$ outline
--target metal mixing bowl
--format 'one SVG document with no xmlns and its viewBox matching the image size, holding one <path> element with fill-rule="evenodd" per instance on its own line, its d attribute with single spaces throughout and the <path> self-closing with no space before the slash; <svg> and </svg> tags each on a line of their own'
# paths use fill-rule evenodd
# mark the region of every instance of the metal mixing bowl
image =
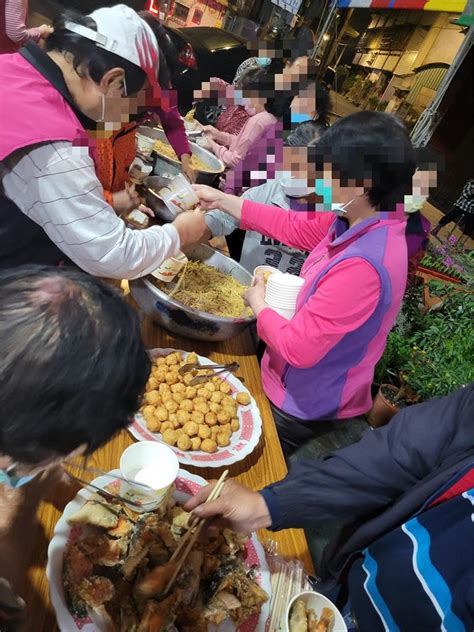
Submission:
<svg viewBox="0 0 474 632">
<path fill-rule="evenodd" d="M 177 301 L 160 290 L 145 277 L 130 282 L 130 290 L 133 297 L 141 309 L 157 323 L 175 334 L 202 341 L 220 341 L 230 339 L 238 334 L 256 319 L 254 317 L 226 318 L 213 315 L 188 307 Z M 198 245 L 184 250 L 190 260 L 198 260 L 232 276 L 244 285 L 250 285 L 252 281 L 252 275 L 238 263 L 206 245 Z"/>
<path fill-rule="evenodd" d="M 192 153 L 206 164 L 209 170 L 205 171 L 196 170 L 196 181 L 201 184 L 210 184 L 215 180 L 217 175 L 221 174 L 225 168 L 224 164 L 211 152 L 193 142 L 190 142 Z M 159 153 L 153 152 L 157 156 L 154 173 L 159 176 L 164 173 L 171 173 L 171 169 L 181 172 L 179 159 L 172 159 Z M 141 126 L 137 128 L 137 133 L 146 136 L 168 143 L 165 133 L 159 129 Z"/>
<path fill-rule="evenodd" d="M 164 187 L 168 186 L 172 179 L 167 177 L 157 176 L 148 176 L 143 184 L 148 188 L 145 195 L 146 205 L 153 210 L 156 216 L 166 222 L 173 222 L 176 216 L 169 210 L 164 201 L 151 193 L 148 189 L 152 189 L 157 192 Z"/>
</svg>

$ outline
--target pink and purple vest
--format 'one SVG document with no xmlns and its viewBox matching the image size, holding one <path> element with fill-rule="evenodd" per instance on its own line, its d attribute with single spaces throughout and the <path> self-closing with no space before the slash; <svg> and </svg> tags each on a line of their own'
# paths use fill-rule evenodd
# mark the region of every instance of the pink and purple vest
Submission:
<svg viewBox="0 0 474 632">
<path fill-rule="evenodd" d="M 266 393 L 274 404 L 287 414 L 303 420 L 326 420 L 353 417 L 367 412 L 372 405 L 371 391 L 374 369 L 384 350 L 387 336 L 394 323 L 400 307 L 406 285 L 407 271 L 405 224 L 404 220 L 370 218 L 346 231 L 343 220 L 336 219 L 326 238 L 311 252 L 302 269 L 301 276 L 306 279 L 298 300 L 297 311 L 316 292 L 322 277 L 330 273 L 332 268 L 343 260 L 355 257 L 364 259 L 372 265 L 379 275 L 381 283 L 380 297 L 375 310 L 368 320 L 359 328 L 347 334 L 314 366 L 304 369 L 292 367 L 274 350 L 267 349 L 262 364 L 263 379 Z M 364 279 L 352 279 L 351 283 L 363 283 Z M 346 291 L 350 292 L 350 283 Z"/>
</svg>

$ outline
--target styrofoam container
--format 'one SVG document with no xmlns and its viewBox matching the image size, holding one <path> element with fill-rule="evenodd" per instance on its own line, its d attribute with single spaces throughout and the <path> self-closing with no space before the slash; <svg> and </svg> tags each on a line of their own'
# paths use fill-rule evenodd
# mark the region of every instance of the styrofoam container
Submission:
<svg viewBox="0 0 474 632">
<path fill-rule="evenodd" d="M 136 133 L 136 142 L 137 152 L 143 156 L 149 158 L 153 151 L 156 142 L 154 138 L 149 137 Z"/>
<path fill-rule="evenodd" d="M 332 632 L 347 632 L 347 627 L 341 614 L 337 607 L 326 597 L 320 593 L 311 591 L 304 591 L 294 596 L 289 603 L 283 620 L 280 627 L 283 632 L 289 632 L 289 620 L 292 607 L 295 602 L 300 599 L 305 603 L 307 609 L 313 609 L 318 617 L 319 618 L 324 607 L 332 610 L 335 616 L 335 622 Z"/>
</svg>

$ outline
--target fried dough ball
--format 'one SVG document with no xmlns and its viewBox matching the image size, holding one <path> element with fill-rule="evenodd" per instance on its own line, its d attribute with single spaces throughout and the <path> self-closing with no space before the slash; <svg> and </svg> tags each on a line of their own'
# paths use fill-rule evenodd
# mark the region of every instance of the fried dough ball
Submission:
<svg viewBox="0 0 474 632">
<path fill-rule="evenodd" d="M 165 359 L 166 365 L 169 366 L 177 365 L 181 359 L 179 353 L 173 353 L 168 355 Z"/>
<path fill-rule="evenodd" d="M 222 379 L 217 376 L 213 376 L 211 380 L 214 384 L 219 385 L 223 382 Z"/>
<path fill-rule="evenodd" d="M 222 413 L 228 415 L 229 419 L 229 420 L 236 416 L 236 411 L 235 409 L 231 407 L 226 406 L 222 408 Z"/>
<path fill-rule="evenodd" d="M 169 421 L 174 424 L 177 420 L 177 414 L 175 413 L 169 412 L 168 421 Z"/>
<path fill-rule="evenodd" d="M 168 410 L 163 406 L 160 406 L 156 408 L 155 415 L 158 420 L 162 422 L 167 421 L 169 416 Z"/>
<path fill-rule="evenodd" d="M 210 411 L 215 414 L 219 413 L 221 410 L 221 405 L 215 402 L 210 402 L 209 405 Z"/>
<path fill-rule="evenodd" d="M 176 429 L 175 430 L 176 434 L 178 438 L 183 435 L 184 435 L 184 431 L 181 427 Z"/>
<path fill-rule="evenodd" d="M 186 390 L 186 386 L 183 383 L 179 382 L 175 384 L 173 384 L 170 388 L 171 392 L 174 393 L 180 393 L 184 394 Z"/>
<path fill-rule="evenodd" d="M 198 357 L 196 353 L 195 352 L 191 352 L 187 355 L 186 359 L 186 363 L 197 363 L 198 361 Z"/>
<path fill-rule="evenodd" d="M 164 402 L 164 406 L 168 411 L 170 413 L 175 413 L 178 409 L 179 408 L 178 403 L 171 398 Z"/>
<path fill-rule="evenodd" d="M 202 439 L 206 439 L 211 437 L 211 428 L 205 424 L 201 424 L 198 428 L 198 436 Z"/>
<path fill-rule="evenodd" d="M 199 402 L 198 403 L 194 405 L 194 410 L 200 412 L 205 415 L 210 412 L 210 409 L 207 403 Z"/>
<path fill-rule="evenodd" d="M 198 434 L 199 427 L 198 423 L 197 423 L 193 421 L 188 421 L 183 427 L 183 429 L 186 435 L 191 436 L 189 437 L 194 436 Z"/>
<path fill-rule="evenodd" d="M 189 386 L 185 386 L 185 394 L 186 398 L 192 400 L 196 397 L 197 393 L 197 389 L 194 387 Z"/>
<path fill-rule="evenodd" d="M 178 437 L 175 430 L 173 429 L 167 429 L 162 435 L 163 441 L 169 445 L 173 446 L 176 444 Z"/>
<path fill-rule="evenodd" d="M 211 428 L 211 438 L 214 440 L 216 440 L 217 436 L 220 432 L 221 427 L 219 426 L 215 426 Z"/>
<path fill-rule="evenodd" d="M 217 414 L 217 420 L 220 425 L 223 425 L 229 423 L 231 418 L 229 414 L 224 411 L 222 411 Z"/>
<path fill-rule="evenodd" d="M 168 384 L 164 383 L 160 383 L 159 388 L 159 392 L 163 397 L 163 394 L 168 393 L 170 393 L 170 387 Z"/>
<path fill-rule="evenodd" d="M 158 421 L 154 413 L 146 412 L 147 413 L 142 413 L 146 423 L 148 424 L 148 423 L 152 424 L 156 421 L 154 420 Z"/>
<path fill-rule="evenodd" d="M 155 411 L 155 406 L 153 405 L 146 405 L 141 408 L 141 412 L 143 416 L 146 416 L 147 414 L 152 415 L 154 415 Z"/>
<path fill-rule="evenodd" d="M 165 381 L 167 372 L 161 368 L 157 370 L 154 375 L 155 379 L 160 383 L 166 382 Z"/>
<path fill-rule="evenodd" d="M 229 434 L 229 437 L 232 433 L 231 428 L 231 424 L 229 423 L 226 424 L 221 426 L 220 427 L 220 433 Z"/>
<path fill-rule="evenodd" d="M 207 404 L 207 400 L 205 398 L 197 396 L 193 399 L 193 403 L 194 405 L 203 404 L 201 403 Z"/>
<path fill-rule="evenodd" d="M 163 434 L 166 430 L 170 429 L 174 429 L 173 426 L 172 422 L 168 421 L 164 421 L 166 422 L 162 422 L 161 427 L 161 433 Z"/>
<path fill-rule="evenodd" d="M 231 392 L 231 387 L 227 382 L 223 382 L 220 386 L 219 389 L 221 393 L 228 394 Z"/>
<path fill-rule="evenodd" d="M 223 407 L 229 407 L 235 409 L 237 409 L 238 404 L 237 403 L 232 397 L 228 395 L 224 395 L 222 399 L 221 404 Z"/>
<path fill-rule="evenodd" d="M 177 416 L 177 421 L 182 425 L 186 424 L 190 419 L 190 414 L 186 411 L 182 409 L 178 410 L 176 414 Z"/>
<path fill-rule="evenodd" d="M 159 366 L 165 366 L 166 364 L 166 358 L 164 357 L 158 357 L 155 361 L 156 365 Z"/>
<path fill-rule="evenodd" d="M 185 385 L 189 386 L 189 383 L 193 380 L 195 376 L 192 372 L 187 372 L 183 377 L 183 381 Z"/>
<path fill-rule="evenodd" d="M 220 404 L 224 396 L 222 392 L 218 391 L 217 391 L 211 394 L 211 396 L 210 401 L 216 403 Z"/>
<path fill-rule="evenodd" d="M 191 421 L 197 423 L 197 424 L 201 424 L 204 423 L 204 415 L 202 412 L 194 410 L 191 414 Z"/>
<path fill-rule="evenodd" d="M 160 432 L 162 423 L 155 417 L 150 417 L 152 418 L 145 418 L 146 425 L 147 429 L 151 432 Z"/>
<path fill-rule="evenodd" d="M 185 434 L 183 433 L 178 437 L 177 442 L 177 447 L 183 451 L 187 451 L 191 449 L 192 445 L 191 438 Z"/>
<path fill-rule="evenodd" d="M 201 442 L 201 450 L 208 453 L 213 453 L 217 451 L 217 442 L 211 439 L 206 439 Z"/>
<path fill-rule="evenodd" d="M 205 385 L 205 387 L 211 394 L 215 392 L 216 390 L 216 385 L 212 382 L 207 382 Z"/>
<path fill-rule="evenodd" d="M 172 398 L 177 404 L 179 404 L 185 399 L 185 395 L 183 393 L 179 392 L 175 393 L 173 393 Z"/>
<path fill-rule="evenodd" d="M 246 392 L 239 392 L 238 394 L 237 392 L 236 400 L 240 405 L 245 406 L 249 405 L 251 401 L 251 399 L 248 393 Z"/>
<path fill-rule="evenodd" d="M 144 398 L 146 403 L 150 405 L 157 405 L 159 402 L 161 398 L 160 397 L 159 391 L 155 390 L 146 393 Z"/>
<path fill-rule="evenodd" d="M 161 397 L 162 401 L 162 405 L 165 406 L 166 402 L 170 401 L 174 401 L 170 392 L 165 392 Z"/>
<path fill-rule="evenodd" d="M 179 382 L 179 376 L 177 372 L 175 371 L 171 371 L 166 374 L 166 383 L 171 386 Z"/>
<path fill-rule="evenodd" d="M 191 448 L 193 451 L 200 450 L 201 446 L 201 438 L 199 437 L 192 437 L 191 440 Z"/>
<path fill-rule="evenodd" d="M 192 401 L 188 399 L 184 399 L 179 405 L 179 407 L 180 409 L 190 413 L 192 412 L 194 407 Z"/>
<path fill-rule="evenodd" d="M 240 428 L 240 423 L 238 418 L 233 418 L 230 423 L 231 431 L 233 432 L 237 432 Z"/>
<path fill-rule="evenodd" d="M 147 382 L 146 387 L 148 391 L 153 391 L 158 389 L 159 384 L 158 380 L 154 377 L 150 377 Z"/>
<path fill-rule="evenodd" d="M 217 423 L 217 417 L 216 413 L 212 412 L 208 412 L 205 416 L 205 421 L 208 426 L 215 426 Z"/>
<path fill-rule="evenodd" d="M 210 397 L 211 393 L 210 392 L 206 387 L 202 387 L 197 390 L 197 396 L 203 398 L 207 401 Z"/>
<path fill-rule="evenodd" d="M 217 445 L 220 447 L 225 447 L 229 445 L 230 443 L 230 434 L 226 433 L 219 433 L 217 436 Z"/>
</svg>

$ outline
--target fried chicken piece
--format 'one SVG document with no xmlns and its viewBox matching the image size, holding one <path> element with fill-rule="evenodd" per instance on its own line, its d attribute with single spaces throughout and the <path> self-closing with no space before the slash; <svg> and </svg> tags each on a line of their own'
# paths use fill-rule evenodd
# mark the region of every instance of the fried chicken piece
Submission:
<svg viewBox="0 0 474 632">
<path fill-rule="evenodd" d="M 83 550 L 79 547 L 77 543 L 74 543 L 67 547 L 64 559 L 64 572 L 67 583 L 72 587 L 77 586 L 82 579 L 92 576 L 93 566 Z"/>
<path fill-rule="evenodd" d="M 179 601 L 180 594 L 179 591 L 175 591 L 160 603 L 154 600 L 150 600 L 146 603 L 138 628 L 137 632 L 158 632 L 163 629 L 166 625 L 173 621 L 176 606 Z"/>
<path fill-rule="evenodd" d="M 104 534 L 93 534 L 83 539 L 80 543 L 80 547 L 85 553 L 91 562 L 97 565 L 110 567 L 117 565 L 120 561 L 122 556 L 125 552 L 125 546 L 123 542 L 119 540 L 114 540 L 109 538 Z"/>
<path fill-rule="evenodd" d="M 78 587 L 77 594 L 87 605 L 94 609 L 95 609 L 112 599 L 114 595 L 114 587 L 111 581 L 105 577 L 97 576 L 93 576 L 88 579 L 86 578 L 81 581 Z"/>
</svg>

